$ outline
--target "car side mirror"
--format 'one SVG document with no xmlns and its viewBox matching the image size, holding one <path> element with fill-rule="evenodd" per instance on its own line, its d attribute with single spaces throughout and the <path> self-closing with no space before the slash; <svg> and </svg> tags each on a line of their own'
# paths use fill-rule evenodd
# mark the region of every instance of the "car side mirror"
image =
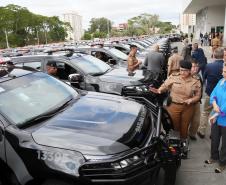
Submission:
<svg viewBox="0 0 226 185">
<path fill-rule="evenodd" d="M 79 74 L 75 73 L 76 74 L 70 74 L 68 77 L 69 82 L 72 83 L 78 83 L 83 81 L 83 76 Z"/>
<path fill-rule="evenodd" d="M 111 66 L 116 64 L 116 61 L 113 59 L 108 59 L 107 63 L 110 65 L 111 65 Z"/>
</svg>

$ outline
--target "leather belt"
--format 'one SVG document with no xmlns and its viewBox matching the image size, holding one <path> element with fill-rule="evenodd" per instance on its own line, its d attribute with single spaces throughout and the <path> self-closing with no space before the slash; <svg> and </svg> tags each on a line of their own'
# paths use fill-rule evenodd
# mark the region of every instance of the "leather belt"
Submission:
<svg viewBox="0 0 226 185">
<path fill-rule="evenodd" d="M 184 103 L 180 103 L 172 101 L 172 103 L 180 105 L 184 105 Z"/>
</svg>

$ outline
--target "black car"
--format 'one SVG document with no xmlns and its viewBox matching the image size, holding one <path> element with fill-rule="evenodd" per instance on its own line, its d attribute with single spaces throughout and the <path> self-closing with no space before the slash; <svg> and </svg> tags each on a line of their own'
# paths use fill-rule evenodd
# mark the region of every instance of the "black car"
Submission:
<svg viewBox="0 0 226 185">
<path fill-rule="evenodd" d="M 142 96 L 152 100 L 152 94 L 148 91 L 148 87 L 150 83 L 155 83 L 157 86 L 162 83 L 158 76 L 152 75 L 147 75 L 141 70 L 136 70 L 132 75 L 128 75 L 127 69 L 122 67 L 112 68 L 107 64 L 100 60 L 90 55 L 78 52 L 77 53 L 73 53 L 69 56 L 48 55 L 26 56 L 18 57 L 14 57 L 10 60 L 17 66 L 23 66 L 32 67 L 38 70 L 42 71 L 46 71 L 46 63 L 51 60 L 57 63 L 58 72 L 57 77 L 62 80 L 68 82 L 68 77 L 71 83 L 76 87 L 85 90 L 92 91 L 101 92 L 120 95 L 131 96 Z M 73 80 L 73 78 L 69 78 L 72 74 L 76 75 L 76 80 Z"/>
<path fill-rule="evenodd" d="M 180 164 L 180 143 L 178 138 L 169 138 L 169 130 L 173 127 L 164 109 L 157 107 L 144 99 L 140 99 L 144 104 L 119 96 L 97 93 L 95 92 L 77 91 L 65 83 L 42 72 L 25 70 L 17 67 L 12 67 L 9 69 L 5 68 L 1 69 L 0 86 L 0 157 L 1 181 L 7 185 L 64 185 L 87 184 L 140 184 L 146 180 L 151 184 L 156 184 L 156 180 L 161 166 L 166 170 L 166 184 L 175 180 L 176 169 Z M 167 133 L 160 133 L 161 129 L 161 122 Z M 5 69 L 6 73 L 2 73 Z"/>
<path fill-rule="evenodd" d="M 116 66 L 125 67 L 127 68 L 127 61 L 128 55 L 117 49 L 111 46 L 106 47 L 106 46 L 104 47 L 99 47 L 81 48 L 76 48 L 75 51 L 80 51 L 86 53 L 95 57 L 99 59 L 112 66 Z"/>
</svg>

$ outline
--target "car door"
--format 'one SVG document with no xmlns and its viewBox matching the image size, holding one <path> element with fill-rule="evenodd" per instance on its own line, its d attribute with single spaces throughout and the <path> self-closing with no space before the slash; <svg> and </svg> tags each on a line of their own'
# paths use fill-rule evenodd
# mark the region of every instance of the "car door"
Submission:
<svg viewBox="0 0 226 185">
<path fill-rule="evenodd" d="M 0 119 L 0 160 L 6 162 L 5 155 L 5 147 L 4 140 L 5 142 L 4 130 L 4 126 L 2 121 Z"/>
</svg>

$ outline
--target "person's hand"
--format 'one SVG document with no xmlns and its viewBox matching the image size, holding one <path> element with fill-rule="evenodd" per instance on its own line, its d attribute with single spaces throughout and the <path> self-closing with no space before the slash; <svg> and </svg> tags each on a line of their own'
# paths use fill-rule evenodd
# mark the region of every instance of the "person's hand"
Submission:
<svg viewBox="0 0 226 185">
<path fill-rule="evenodd" d="M 189 105 L 194 101 L 192 99 L 188 99 L 183 102 L 188 105 Z"/>
<path fill-rule="evenodd" d="M 214 105 L 213 103 L 213 108 L 215 112 L 220 113 L 220 109 L 218 105 L 215 103 Z"/>
<path fill-rule="evenodd" d="M 153 87 L 149 87 L 149 91 L 150 91 L 156 94 L 160 94 L 160 93 L 159 89 Z"/>
<path fill-rule="evenodd" d="M 138 61 L 138 65 L 142 64 L 142 62 L 140 61 Z"/>
<path fill-rule="evenodd" d="M 216 121 L 216 117 L 213 117 L 213 116 L 209 118 L 209 123 L 210 121 L 211 125 L 215 123 Z"/>
</svg>

